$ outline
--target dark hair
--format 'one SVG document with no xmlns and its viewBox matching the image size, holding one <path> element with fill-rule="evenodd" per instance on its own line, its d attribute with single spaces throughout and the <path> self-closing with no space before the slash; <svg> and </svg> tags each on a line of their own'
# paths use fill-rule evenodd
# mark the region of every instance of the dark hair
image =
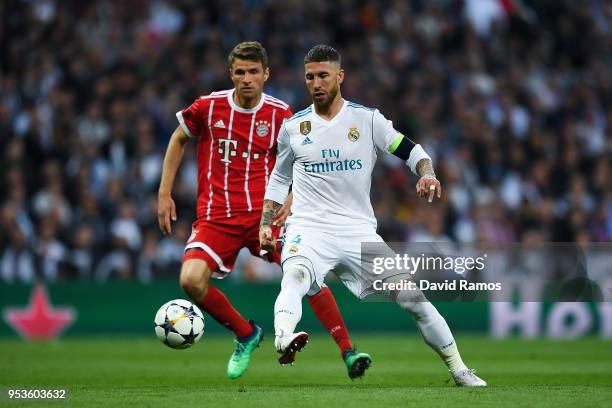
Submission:
<svg viewBox="0 0 612 408">
<path fill-rule="evenodd" d="M 231 71 L 234 61 L 237 59 L 247 60 L 257 62 L 261 62 L 263 69 L 267 68 L 268 64 L 268 58 L 267 53 L 265 49 L 259 42 L 255 41 L 249 41 L 245 42 L 242 42 L 236 45 L 233 49 L 228 56 L 228 64 Z"/>
<path fill-rule="evenodd" d="M 319 44 L 310 49 L 306 55 L 304 59 L 304 64 L 312 62 L 323 62 L 327 61 L 332 62 L 336 62 L 339 66 L 341 63 L 341 57 L 338 51 L 332 47 L 328 45 L 323 44 Z"/>
</svg>

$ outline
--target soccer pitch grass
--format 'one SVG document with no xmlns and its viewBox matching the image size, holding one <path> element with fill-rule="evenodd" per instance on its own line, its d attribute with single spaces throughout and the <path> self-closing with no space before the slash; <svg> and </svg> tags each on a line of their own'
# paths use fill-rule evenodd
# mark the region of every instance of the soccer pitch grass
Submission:
<svg viewBox="0 0 612 408">
<path fill-rule="evenodd" d="M 350 381 L 335 344 L 323 335 L 314 337 L 292 367 L 280 367 L 276 360 L 272 342 L 269 337 L 254 354 L 248 372 L 241 378 L 233 381 L 226 378 L 225 367 L 232 348 L 231 336 L 205 337 L 191 349 L 178 351 L 166 348 L 153 336 L 131 340 L 112 338 L 73 338 L 51 343 L 24 343 L 18 340 L 0 339 L 0 405 L 7 403 L 11 406 L 70 406 L 87 407 L 134 406 L 165 407 L 304 406 L 329 407 L 341 404 L 348 407 L 417 406 L 477 406 L 516 407 L 607 406 L 612 399 L 612 342 L 598 339 L 559 341 L 492 340 L 480 337 L 457 336 L 465 361 L 491 384 L 487 389 L 461 389 L 446 381 L 450 378 L 438 357 L 416 336 L 384 335 L 371 336 L 355 333 L 353 339 L 360 350 L 373 354 L 373 365 L 362 380 Z M 8 388 L 31 389 L 68 388 L 68 398 L 64 401 L 9 402 L 7 395 Z"/>
</svg>

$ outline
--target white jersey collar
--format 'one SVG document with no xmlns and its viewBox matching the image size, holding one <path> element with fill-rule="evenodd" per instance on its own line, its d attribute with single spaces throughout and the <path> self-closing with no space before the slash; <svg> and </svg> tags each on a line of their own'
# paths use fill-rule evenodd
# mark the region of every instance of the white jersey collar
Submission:
<svg viewBox="0 0 612 408">
<path fill-rule="evenodd" d="M 252 113 L 256 112 L 263 106 L 265 97 L 266 96 L 263 92 L 257 105 L 252 108 L 247 109 L 239 106 L 234 102 L 233 97 L 233 96 L 235 92 L 235 88 L 228 93 L 227 99 L 228 97 L 228 102 L 232 109 L 242 113 Z"/>
<path fill-rule="evenodd" d="M 343 99 L 343 104 L 339 112 L 330 120 L 323 118 L 317 114 L 313 103 L 312 106 L 311 104 L 312 108 L 313 117 L 317 119 L 317 120 L 321 122 L 329 125 L 334 124 L 343 113 L 348 105 L 348 101 L 345 99 Z"/>
</svg>

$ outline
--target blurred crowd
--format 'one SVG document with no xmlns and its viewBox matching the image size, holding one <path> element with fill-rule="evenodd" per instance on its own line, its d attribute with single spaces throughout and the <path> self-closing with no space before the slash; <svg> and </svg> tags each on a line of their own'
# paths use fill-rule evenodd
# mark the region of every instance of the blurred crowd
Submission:
<svg viewBox="0 0 612 408">
<path fill-rule="evenodd" d="M 265 92 L 291 103 L 295 112 L 309 103 L 303 82 L 303 55 L 316 43 L 329 43 L 341 51 L 346 77 L 342 90 L 346 99 L 380 109 L 405 135 L 422 144 L 431 155 L 443 187 L 443 199 L 427 206 L 414 194 L 415 179 L 394 155 L 381 160 L 374 173 L 371 193 L 381 235 L 388 241 L 526 242 L 559 241 L 599 242 L 612 240 L 612 3 L 604 0 L 393 0 L 377 1 L 343 0 L 253 0 L 107 1 L 11 0 L 1 4 L 0 136 L 0 281 L 30 281 L 34 279 L 138 279 L 144 281 L 178 275 L 183 248 L 195 216 L 196 172 L 194 145 L 189 145 L 174 191 L 179 218 L 170 237 L 160 236 L 156 218 L 156 198 L 163 156 L 169 137 L 177 125 L 175 112 L 191 103 L 198 95 L 231 87 L 225 58 L 237 41 L 257 39 L 269 50 L 271 74 Z M 238 277 L 253 279 L 277 278 L 279 270 L 244 259 Z"/>
</svg>

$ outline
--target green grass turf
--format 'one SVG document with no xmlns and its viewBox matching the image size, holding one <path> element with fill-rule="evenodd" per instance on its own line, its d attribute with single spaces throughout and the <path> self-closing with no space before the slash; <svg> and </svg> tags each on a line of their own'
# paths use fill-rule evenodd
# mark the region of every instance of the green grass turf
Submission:
<svg viewBox="0 0 612 408">
<path fill-rule="evenodd" d="M 363 379 L 350 382 L 333 341 L 323 336 L 313 337 L 306 350 L 299 354 L 295 367 L 280 367 L 276 361 L 272 341 L 268 338 L 254 354 L 249 371 L 241 379 L 232 381 L 226 378 L 225 366 L 232 349 L 231 336 L 204 338 L 191 349 L 179 351 L 168 349 L 153 337 L 124 340 L 113 338 L 73 338 L 51 343 L 23 343 L 17 340 L 0 339 L 0 388 L 4 394 L 0 399 L 0 406 L 8 402 L 12 406 L 121 406 L 180 407 L 287 406 L 291 407 L 308 406 L 335 408 L 342 404 L 347 407 L 416 406 L 524 407 L 607 406 L 612 399 L 612 342 L 598 339 L 567 341 L 492 340 L 487 338 L 458 336 L 459 345 L 465 361 L 490 383 L 488 389 L 460 389 L 445 381 L 450 377 L 439 359 L 418 337 L 393 335 L 372 336 L 356 334 L 352 337 L 361 350 L 372 353 L 374 364 Z M 7 401 L 6 394 L 8 388 L 53 388 L 68 387 L 68 401 L 16 403 Z"/>
</svg>

